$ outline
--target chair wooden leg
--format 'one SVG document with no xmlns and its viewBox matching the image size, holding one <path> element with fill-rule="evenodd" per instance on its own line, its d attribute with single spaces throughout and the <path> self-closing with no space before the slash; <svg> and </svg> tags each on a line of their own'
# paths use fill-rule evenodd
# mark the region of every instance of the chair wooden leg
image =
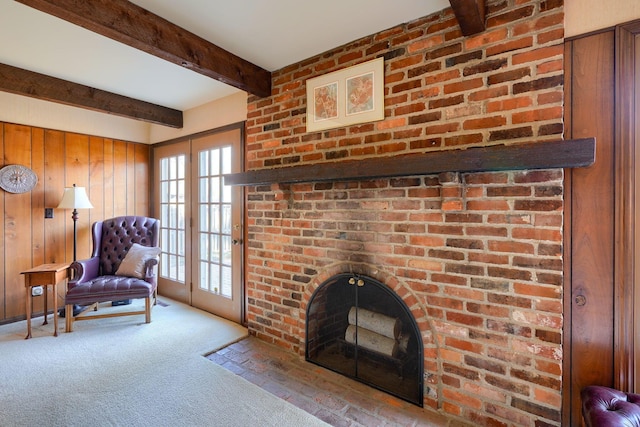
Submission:
<svg viewBox="0 0 640 427">
<path fill-rule="evenodd" d="M 150 323 L 151 321 L 151 298 L 150 296 L 146 298 L 145 299 L 145 321 L 146 323 Z"/>
<path fill-rule="evenodd" d="M 67 304 L 65 307 L 65 332 L 72 332 L 73 322 L 73 304 Z"/>
</svg>

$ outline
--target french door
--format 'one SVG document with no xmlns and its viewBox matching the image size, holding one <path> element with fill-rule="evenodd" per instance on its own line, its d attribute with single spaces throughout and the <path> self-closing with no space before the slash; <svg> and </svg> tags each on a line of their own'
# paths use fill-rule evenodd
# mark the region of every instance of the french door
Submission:
<svg viewBox="0 0 640 427">
<path fill-rule="evenodd" d="M 243 308 L 242 269 L 242 189 L 224 185 L 223 175 L 241 170 L 241 129 L 235 128 L 196 137 L 185 141 L 159 147 L 154 150 L 155 165 L 156 199 L 156 210 L 161 223 L 161 255 L 158 281 L 159 293 L 234 321 L 241 322 Z"/>
</svg>

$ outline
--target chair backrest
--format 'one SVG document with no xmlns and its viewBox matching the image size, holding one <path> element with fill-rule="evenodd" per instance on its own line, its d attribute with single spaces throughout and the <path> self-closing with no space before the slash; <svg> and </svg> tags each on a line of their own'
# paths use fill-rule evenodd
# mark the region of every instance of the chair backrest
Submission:
<svg viewBox="0 0 640 427">
<path fill-rule="evenodd" d="M 135 243 L 145 246 L 157 247 L 159 243 L 160 227 L 160 223 L 158 219 L 140 216 L 122 216 L 95 222 L 92 228 L 93 236 L 93 252 L 92 256 L 99 256 L 99 275 L 111 275 L 115 273 L 131 246 Z"/>
</svg>

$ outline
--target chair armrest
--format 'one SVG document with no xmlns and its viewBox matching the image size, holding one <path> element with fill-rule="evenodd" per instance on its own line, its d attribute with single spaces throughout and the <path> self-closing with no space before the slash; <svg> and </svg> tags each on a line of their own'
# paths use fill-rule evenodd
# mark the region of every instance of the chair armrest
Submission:
<svg viewBox="0 0 640 427">
<path fill-rule="evenodd" d="M 157 256 L 156 258 L 152 258 L 145 261 L 145 281 L 152 283 L 152 281 L 155 281 L 156 272 L 154 267 L 159 263 Z"/>
<path fill-rule="evenodd" d="M 69 282 L 70 286 L 90 280 L 98 276 L 99 270 L 99 257 L 96 256 L 88 259 L 75 261 L 71 265 L 73 272 L 73 278 Z"/>
</svg>

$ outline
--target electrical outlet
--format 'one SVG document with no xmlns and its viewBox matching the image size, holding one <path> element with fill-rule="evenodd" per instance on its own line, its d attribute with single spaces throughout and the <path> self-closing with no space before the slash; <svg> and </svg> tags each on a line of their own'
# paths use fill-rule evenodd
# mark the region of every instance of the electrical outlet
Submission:
<svg viewBox="0 0 640 427">
<path fill-rule="evenodd" d="M 50 219 L 54 217 L 53 210 L 53 208 L 45 208 L 45 211 L 44 216 L 46 219 Z"/>
<path fill-rule="evenodd" d="M 36 286 L 31 288 L 31 295 L 34 296 L 39 296 L 43 294 L 43 287 L 41 286 Z"/>
</svg>

